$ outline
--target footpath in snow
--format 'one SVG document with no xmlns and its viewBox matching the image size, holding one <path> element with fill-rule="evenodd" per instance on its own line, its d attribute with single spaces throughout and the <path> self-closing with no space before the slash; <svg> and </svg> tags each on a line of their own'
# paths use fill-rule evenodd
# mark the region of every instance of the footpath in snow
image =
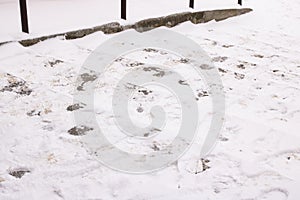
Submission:
<svg viewBox="0 0 300 200">
<path fill-rule="evenodd" d="M 80 135 L 74 135 L 72 128 L 76 125 L 73 118 L 73 92 L 78 72 L 89 54 L 103 42 L 115 36 L 99 32 L 77 40 L 51 39 L 26 48 L 17 43 L 11 43 L 0 46 L 0 134 L 1 138 L 0 153 L 0 199 L 16 200 L 21 199 L 176 199 L 249 199 L 299 200 L 300 195 L 300 138 L 299 133 L 300 123 L 300 58 L 299 1 L 246 0 L 245 5 L 255 10 L 249 14 L 219 22 L 196 25 L 187 22 L 169 30 L 180 33 L 198 43 L 212 59 L 222 78 L 226 99 L 226 111 L 225 120 L 217 146 L 199 165 L 195 165 L 195 161 L 199 160 L 197 146 L 191 148 L 188 153 L 171 166 L 152 174 L 134 175 L 114 171 L 102 165 L 89 154 L 81 143 Z M 90 1 L 91 5 L 82 6 L 81 1 L 36 1 L 32 0 L 30 14 L 32 18 L 31 27 L 33 32 L 31 36 L 52 33 L 97 25 L 101 22 L 112 21 L 118 18 L 118 11 L 112 3 L 105 7 L 98 6 L 108 15 L 100 15 L 96 7 L 96 1 Z M 183 62 L 175 55 L 146 50 L 122 57 L 112 64 L 108 76 L 97 85 L 99 94 L 107 94 L 113 83 L 123 72 L 140 63 L 155 62 L 176 68 L 187 64 Z M 7 29 L 0 31 L 0 41 L 24 38 L 18 31 L 17 13 L 11 1 L 0 2 L 0 24 L 8 23 Z M 131 20 L 139 19 L 143 15 L 152 16 L 152 8 L 149 1 L 145 1 L 146 8 L 141 5 L 143 1 L 136 1 L 137 14 L 129 14 Z M 112 130 L 110 118 L 100 118 L 108 115 L 106 104 L 98 106 L 96 113 L 102 123 L 100 127 L 107 131 Z M 199 87 L 199 104 L 209 108 L 211 98 Z M 160 6 L 154 16 L 169 14 L 182 9 L 178 9 L 181 1 L 176 0 L 172 9 L 165 11 Z M 155 144 L 146 144 L 139 149 L 132 149 L 142 151 L 163 148 Z M 46 20 L 53 17 L 55 24 L 42 22 L 44 14 Z M 38 10 L 47 5 L 49 9 L 46 13 Z M 67 18 L 61 19 L 57 13 L 63 13 Z M 207 7 L 219 8 L 217 3 Z M 167 108 L 169 102 L 161 101 Z M 144 102 L 148 97 L 139 96 Z M 203 125 L 208 123 L 204 115 Z M 61 7 L 51 11 L 55 5 Z M 92 12 L 86 11 L 91 6 Z M 77 15 L 82 11 L 82 16 Z"/>
</svg>

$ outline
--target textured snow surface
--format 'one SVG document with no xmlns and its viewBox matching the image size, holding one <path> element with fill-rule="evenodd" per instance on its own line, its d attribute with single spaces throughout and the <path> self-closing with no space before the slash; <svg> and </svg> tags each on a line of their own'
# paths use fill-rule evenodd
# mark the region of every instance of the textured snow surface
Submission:
<svg viewBox="0 0 300 200">
<path fill-rule="evenodd" d="M 197 155 L 199 149 L 195 146 L 175 164 L 153 174 L 133 175 L 116 172 L 102 165 L 93 158 L 80 143 L 80 136 L 71 135 L 68 131 L 76 125 L 73 118 L 73 112 L 66 109 L 73 103 L 72 95 L 79 69 L 89 54 L 104 41 L 113 36 L 98 33 L 76 40 L 51 39 L 27 48 L 22 47 L 17 42 L 0 46 L 0 168 L 0 199 L 59 199 L 176 199 L 255 199 L 282 200 L 289 199 L 296 200 L 300 198 L 300 103 L 300 34 L 299 30 L 300 18 L 299 14 L 300 2 L 296 0 L 285 1 L 257 0 L 249 0 L 244 3 L 255 10 L 252 13 L 218 23 L 214 22 L 198 25 L 186 23 L 172 29 L 194 40 L 206 51 L 220 71 L 226 96 L 226 113 L 225 122 L 216 148 L 202 162 Z M 148 62 L 143 58 L 148 57 L 160 63 L 177 66 L 182 65 L 174 55 L 143 51 L 119 60 L 112 65 L 109 80 L 119 77 L 122 71 L 118 71 L 118 67 L 126 68 L 131 67 L 140 62 Z M 209 96 L 200 95 L 199 102 L 205 108 L 210 106 Z M 102 128 L 110 130 L 108 118 L 106 123 L 100 124 Z M 103 83 L 104 79 L 101 84 L 109 88 L 112 82 Z M 1 35 L 12 36 L 1 29 Z M 148 151 L 146 143 L 142 150 Z M 97 111 L 101 119 L 101 110 Z M 58 1 L 44 1 L 49 3 Z"/>
</svg>

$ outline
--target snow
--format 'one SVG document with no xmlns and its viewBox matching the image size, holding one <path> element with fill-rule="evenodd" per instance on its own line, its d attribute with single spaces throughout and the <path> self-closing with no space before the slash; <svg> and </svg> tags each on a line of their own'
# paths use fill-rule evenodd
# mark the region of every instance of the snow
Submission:
<svg viewBox="0 0 300 200">
<path fill-rule="evenodd" d="M 211 167 L 203 171 L 203 163 L 198 163 L 199 139 L 184 156 L 171 166 L 151 174 L 135 175 L 117 172 L 102 165 L 82 146 L 80 136 L 69 135 L 68 130 L 75 126 L 73 113 L 65 109 L 73 104 L 74 82 L 82 65 L 90 53 L 103 42 L 116 35 L 105 35 L 99 32 L 77 40 L 63 40 L 56 38 L 25 48 L 17 43 L 11 43 L 0 46 L 0 90 L 13 83 L 17 83 L 13 90 L 0 92 L 0 134 L 1 138 L 0 155 L 0 199 L 167 199 L 286 199 L 297 200 L 300 196 L 300 139 L 299 135 L 300 107 L 299 103 L 300 97 L 299 79 L 300 73 L 300 30 L 298 25 L 300 21 L 298 11 L 300 7 L 299 1 L 247 0 L 243 6 L 255 9 L 252 13 L 220 22 L 212 22 L 197 25 L 186 23 L 171 29 L 186 36 L 201 45 L 220 70 L 226 97 L 226 112 L 225 121 L 217 146 L 206 158 L 205 166 Z M 105 1 L 90 1 L 91 11 L 88 5 L 81 7 L 83 1 L 32 1 L 30 3 L 31 27 L 33 32 L 30 36 L 48 33 L 53 33 L 100 24 L 104 22 L 118 20 L 118 10 L 114 13 L 100 5 L 103 13 L 95 7 Z M 108 94 L 113 84 L 124 72 L 120 67 L 135 62 L 148 62 L 142 59 L 147 56 L 157 63 L 178 67 L 188 64 L 178 63 L 176 55 L 139 52 L 125 56 L 123 60 L 112 65 L 109 72 L 99 85 L 108 84 L 102 89 L 98 87 L 98 94 Z M 6 29 L 0 31 L 1 41 L 29 37 L 19 33 L 18 14 L 14 8 L 16 2 L 6 1 L 0 4 L 0 25 L 5 24 Z M 188 8 L 178 9 L 186 5 L 176 0 L 172 8 L 165 9 L 150 6 L 150 1 L 135 1 L 138 7 L 136 16 L 129 15 L 132 21 L 147 17 L 188 10 Z M 199 105 L 204 106 L 202 124 L 204 129 L 209 121 L 206 117 L 210 107 L 210 97 L 200 98 Z M 108 101 L 97 112 L 105 114 L 98 117 L 106 122 L 101 125 L 107 130 L 111 130 L 111 119 L 105 119 Z M 41 7 L 47 7 L 47 20 L 52 16 L 57 19 L 54 23 L 43 24 Z M 14 170 L 30 170 L 19 180 L 8 173 Z M 218 8 L 219 4 L 215 1 L 207 4 L 205 8 Z M 77 14 L 78 10 L 89 13 L 83 17 Z M 148 151 L 146 142 L 139 150 Z M 139 122 L 142 126 L 148 118 L 141 118 Z M 58 13 L 67 16 L 63 21 Z M 197 9 L 203 9 L 200 5 L 196 0 Z M 140 116 L 133 116 L 133 120 L 138 120 Z M 107 6 L 115 7 L 113 2 Z M 200 84 L 198 89 L 205 89 Z M 168 109 L 176 109 L 176 103 L 173 107 Z M 145 9 L 140 5 L 145 3 Z"/>
<path fill-rule="evenodd" d="M 85 1 L 77 0 L 27 0 L 29 26 L 30 34 L 21 33 L 21 22 L 18 1 L 12 0 L 7 0 L 0 2 L 0 23 L 1 27 L 0 38 L 0 42 L 5 41 L 36 37 L 45 35 L 58 33 L 101 25 L 107 23 L 114 21 L 124 24 L 133 23 L 139 20 L 151 17 L 158 17 L 179 12 L 193 11 L 193 9 L 189 9 L 189 0 L 153 0 L 149 1 L 131 0 L 127 0 L 127 21 L 121 19 L 120 0 L 89 0 Z M 229 8 L 240 7 L 235 0 L 229 0 L 225 1 L 217 0 L 212 0 L 208 1 L 202 0 L 195 3 L 195 10 L 202 10 L 224 8 Z"/>
</svg>

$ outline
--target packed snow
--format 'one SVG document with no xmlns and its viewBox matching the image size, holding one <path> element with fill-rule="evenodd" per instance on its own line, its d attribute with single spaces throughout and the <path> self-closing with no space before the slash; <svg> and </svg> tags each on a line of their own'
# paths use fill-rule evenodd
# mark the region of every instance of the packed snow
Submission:
<svg viewBox="0 0 300 200">
<path fill-rule="evenodd" d="M 218 22 L 195 25 L 188 22 L 170 29 L 182 34 L 196 42 L 206 51 L 218 69 L 221 76 L 226 97 L 226 110 L 225 121 L 217 145 L 211 153 L 203 159 L 196 157 L 199 151 L 197 139 L 190 150 L 174 164 L 162 170 L 149 174 L 136 175 L 118 172 L 102 165 L 82 145 L 80 132 L 75 129 L 74 113 L 79 106 L 73 105 L 74 86 L 81 66 L 90 54 L 94 50 L 102 43 L 116 35 L 104 35 L 101 31 L 77 40 L 50 39 L 26 48 L 15 42 L 0 46 L 0 134 L 1 138 L 0 155 L 0 199 L 10 200 L 25 199 L 181 199 L 247 199 L 298 200 L 300 196 L 300 138 L 299 133 L 300 123 L 300 28 L 299 1 L 244 0 L 244 7 L 251 7 L 254 11 L 248 14 Z M 0 2 L 0 42 L 86 27 L 119 20 L 118 2 L 98 1 L 36 0 L 29 1 L 29 7 L 32 33 L 28 36 L 19 32 L 20 27 L 16 0 Z M 179 58 L 174 55 L 157 51 L 142 51 L 135 54 L 130 54 L 122 57 L 111 65 L 107 76 L 98 83 L 99 94 L 108 94 L 113 84 L 127 69 L 139 63 L 146 63 L 150 60 L 175 68 L 184 65 L 188 68 L 188 63 L 181 63 Z M 129 21 L 188 10 L 187 3 L 177 0 L 168 5 L 167 0 L 153 1 L 129 1 Z M 108 133 L 111 129 L 111 120 L 105 102 L 95 110 L 99 117 L 99 125 Z M 199 85 L 199 104 L 204 107 L 203 127 L 208 123 L 205 116 L 210 106 L 210 97 L 205 92 L 205 88 Z M 236 2 L 230 1 L 223 4 L 216 0 L 208 2 L 196 1 L 196 9 L 201 10 L 200 2 L 206 5 L 206 9 L 229 7 L 236 7 Z M 131 151 L 158 150 L 161 146 L 146 143 Z M 162 103 L 167 109 L 176 111 L 177 107 L 167 101 L 163 95 Z M 147 119 L 135 115 L 133 119 L 147 124 Z M 135 94 L 144 101 L 148 100 L 141 94 Z M 140 109 L 138 104 L 133 103 L 133 107 Z M 172 6 L 167 8 L 156 4 Z M 55 23 L 48 21 L 52 17 Z"/>
</svg>

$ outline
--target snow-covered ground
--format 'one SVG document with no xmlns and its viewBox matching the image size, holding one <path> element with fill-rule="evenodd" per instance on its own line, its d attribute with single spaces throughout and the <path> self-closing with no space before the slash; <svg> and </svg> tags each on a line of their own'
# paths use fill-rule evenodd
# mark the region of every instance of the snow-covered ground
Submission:
<svg viewBox="0 0 300 200">
<path fill-rule="evenodd" d="M 219 22 L 195 25 L 186 23 L 171 29 L 184 35 L 198 43 L 208 54 L 219 69 L 223 82 L 226 98 L 226 112 L 225 121 L 217 146 L 200 166 L 194 166 L 195 161 L 200 158 L 190 156 L 198 151 L 197 147 L 193 148 L 175 164 L 155 173 L 142 175 L 133 175 L 114 171 L 102 165 L 82 146 L 80 136 L 69 135 L 68 130 L 75 126 L 73 112 L 66 110 L 73 102 L 74 84 L 81 66 L 90 53 L 104 41 L 115 36 L 98 33 L 76 40 L 51 39 L 26 48 L 15 42 L 0 46 L 0 134 L 1 138 L 0 153 L 0 199 L 227 199 L 268 199 L 281 200 L 285 199 L 298 200 L 300 196 L 300 138 L 299 133 L 300 123 L 300 51 L 299 47 L 300 37 L 300 2 L 296 0 L 285 1 L 257 0 L 247 0 L 244 4 L 255 10 L 249 14 Z M 172 55 L 145 51 L 136 56 L 132 55 L 119 60 L 112 65 L 111 75 L 117 77 L 121 72 L 118 67 L 135 65 L 140 62 L 147 62 L 144 58 L 148 57 L 161 63 L 175 67 L 182 64 Z M 44 24 L 40 21 L 32 22 L 31 26 L 36 35 L 64 31 L 64 22 L 58 22 L 54 25 Z M 68 24 L 68 29 L 77 28 L 98 24 L 97 16 L 101 17 L 94 5 L 90 7 L 94 11 L 83 20 Z M 1 24 L 16 21 L 17 17 L 7 13 L 13 12 L 11 0 L 6 4 L 1 2 L 0 7 L 7 6 L 4 12 L 0 12 Z M 24 37 L 18 34 L 18 21 L 15 26 L 0 31 L 2 41 Z M 77 1 L 50 1 L 43 1 L 44 5 L 62 5 L 64 14 L 77 15 L 64 6 L 75 6 Z M 139 16 L 131 16 L 132 21 L 144 15 L 151 16 L 149 6 L 143 10 L 139 0 Z M 178 10 L 178 4 L 171 9 L 158 11 L 154 15 L 168 14 Z M 114 20 L 118 18 L 117 10 L 105 19 L 101 18 L 101 22 Z M 209 97 L 202 95 L 199 101 L 205 106 L 209 106 Z M 211 8 L 218 8 L 218 3 L 206 5 Z M 37 1 L 29 1 L 31 5 L 43 3 Z M 108 121 L 101 126 L 109 130 Z M 32 9 L 30 14 L 38 16 L 44 13 L 34 14 Z M 87 5 L 82 10 L 89 9 Z M 56 9 L 49 6 L 49 10 Z M 15 177 L 23 174 L 21 178 Z M 102 114 L 100 109 L 97 114 Z"/>
<path fill-rule="evenodd" d="M 21 29 L 20 14 L 18 1 L 14 0 L 5 0 L 0 2 L 0 23 L 1 27 L 0 36 L 0 42 L 5 41 L 31 37 L 51 34 L 64 32 L 81 28 L 87 28 L 100 25 L 114 21 L 120 22 L 122 24 L 132 23 L 149 17 L 158 17 L 179 12 L 192 11 L 194 10 L 189 8 L 189 0 L 133 0 L 127 0 L 127 21 L 121 20 L 120 5 L 121 0 L 89 0 L 85 1 L 79 0 L 27 0 L 30 35 L 24 33 L 20 33 Z M 230 8 L 241 7 L 237 4 L 237 0 L 228 0 L 224 1 L 220 0 L 213 0 L 207 1 L 205 0 L 195 1 L 195 10 L 202 10 L 224 8 Z"/>
</svg>

